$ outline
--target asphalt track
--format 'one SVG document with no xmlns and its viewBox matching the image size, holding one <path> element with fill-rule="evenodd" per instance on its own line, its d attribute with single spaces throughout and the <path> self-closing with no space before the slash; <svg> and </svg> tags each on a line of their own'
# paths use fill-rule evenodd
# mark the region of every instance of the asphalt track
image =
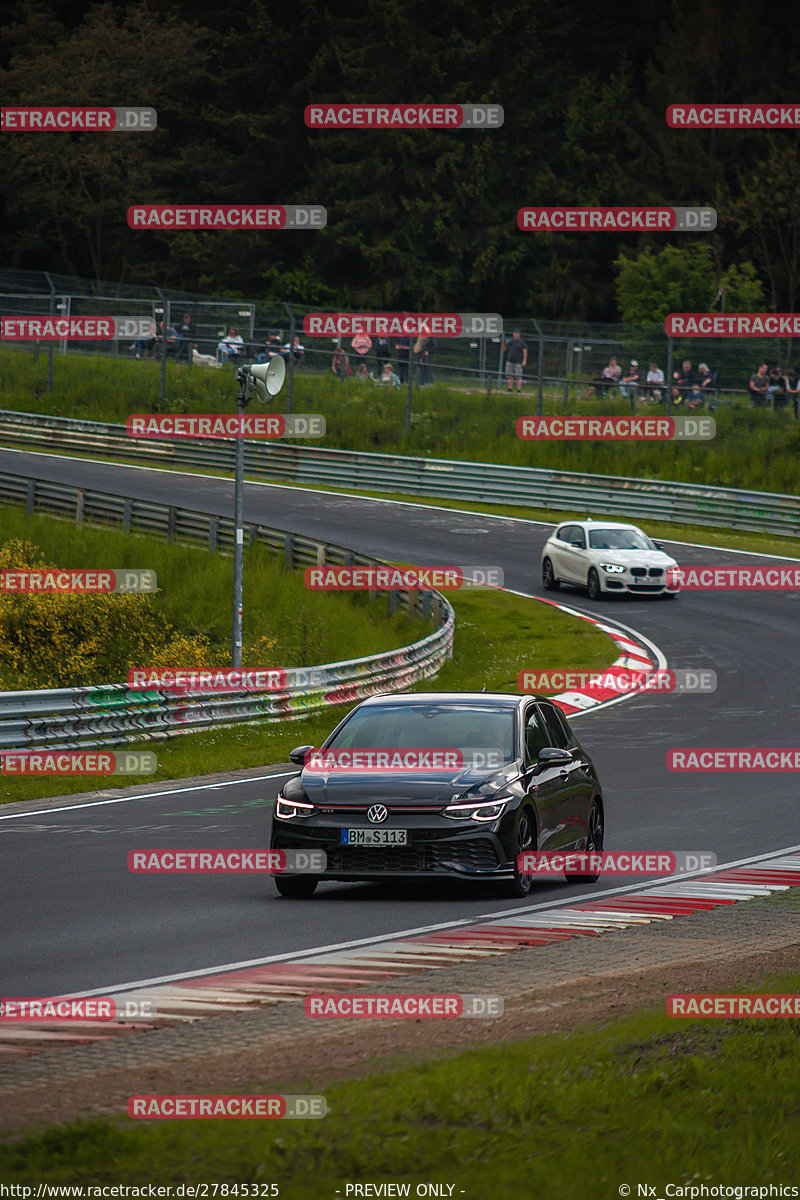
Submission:
<svg viewBox="0 0 800 1200">
<path fill-rule="evenodd" d="M 322 884 L 312 902 L 279 900 L 270 881 L 249 875 L 133 876 L 126 869 L 127 852 L 135 847 L 267 846 L 270 803 L 284 774 L 266 765 L 262 777 L 210 785 L 198 781 L 141 794 L 133 788 L 122 802 L 50 807 L 45 801 L 25 813 L 0 812 L 0 995 L 32 996 L 96 989 L 301 951 L 453 920 L 521 910 L 490 887 Z M 797 844 L 799 787 L 797 774 L 676 774 L 666 769 L 667 750 L 682 746 L 800 746 L 797 665 L 800 655 L 800 593 L 687 592 L 674 601 L 615 597 L 593 606 L 582 593 L 566 589 L 560 594 L 572 607 L 622 623 L 655 642 L 672 668 L 711 668 L 718 674 L 718 690 L 712 695 L 644 695 L 571 720 L 598 767 L 607 801 L 607 848 L 714 851 L 720 863 Z M 500 566 L 508 588 L 542 596 L 538 557 L 549 528 L 538 523 L 273 485 L 247 484 L 244 518 L 402 562 Z M 233 510 L 231 481 L 0 449 L 0 470 L 228 515 Z M 665 542 L 680 563 L 757 562 L 757 557 Z M 561 900 L 590 891 L 580 885 L 538 883 L 529 903 Z M 590 890 L 617 887 L 621 881 L 609 879 Z M 287 725 L 286 753 L 295 743 Z"/>
</svg>

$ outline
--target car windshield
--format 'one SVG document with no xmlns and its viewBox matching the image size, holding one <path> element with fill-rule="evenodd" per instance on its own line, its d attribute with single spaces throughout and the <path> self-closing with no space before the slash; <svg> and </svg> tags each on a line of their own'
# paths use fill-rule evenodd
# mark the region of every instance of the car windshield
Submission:
<svg viewBox="0 0 800 1200">
<path fill-rule="evenodd" d="M 589 531 L 589 545 L 591 549 L 635 550 L 654 550 L 655 547 L 648 537 L 639 530 L 632 528 L 600 528 Z"/>
<path fill-rule="evenodd" d="M 514 709 L 483 706 L 432 704 L 404 704 L 367 707 L 357 710 L 327 744 L 325 748 L 350 749 L 444 749 L 461 751 L 466 761 L 477 752 L 490 752 L 505 764 L 514 760 Z"/>
</svg>

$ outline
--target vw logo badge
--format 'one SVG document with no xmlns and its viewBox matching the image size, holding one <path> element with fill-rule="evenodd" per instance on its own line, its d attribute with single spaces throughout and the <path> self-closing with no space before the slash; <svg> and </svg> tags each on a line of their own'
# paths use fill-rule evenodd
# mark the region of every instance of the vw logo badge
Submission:
<svg viewBox="0 0 800 1200">
<path fill-rule="evenodd" d="M 385 821 L 388 816 L 388 812 L 387 808 L 379 804 L 375 804 L 368 810 L 367 815 L 368 819 L 374 823 L 379 823 Z"/>
</svg>

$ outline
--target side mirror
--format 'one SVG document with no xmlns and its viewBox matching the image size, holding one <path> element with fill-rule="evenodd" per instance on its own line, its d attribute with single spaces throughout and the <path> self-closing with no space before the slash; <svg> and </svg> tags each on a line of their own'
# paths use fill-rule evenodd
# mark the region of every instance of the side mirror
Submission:
<svg viewBox="0 0 800 1200">
<path fill-rule="evenodd" d="M 653 541 L 653 544 L 657 550 L 663 551 L 663 546 L 660 542 L 656 541 Z"/>
<path fill-rule="evenodd" d="M 310 745 L 305 745 L 296 748 L 290 752 L 289 758 L 291 762 L 299 766 L 304 766 L 307 753 L 315 748 Z"/>
<path fill-rule="evenodd" d="M 549 767 L 554 767 L 567 764 L 571 762 L 573 757 L 571 752 L 562 748 L 550 747 L 545 747 L 540 752 L 533 772 L 538 773 Z"/>
</svg>

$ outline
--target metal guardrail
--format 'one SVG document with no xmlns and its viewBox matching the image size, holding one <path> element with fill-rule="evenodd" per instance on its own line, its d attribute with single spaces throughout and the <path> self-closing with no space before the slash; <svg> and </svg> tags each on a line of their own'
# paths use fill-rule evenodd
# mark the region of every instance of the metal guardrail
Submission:
<svg viewBox="0 0 800 1200">
<path fill-rule="evenodd" d="M 286 671 L 285 686 L 280 690 L 215 694 L 183 694 L 112 684 L 78 688 L 0 693 L 0 749 L 44 748 L 59 749 L 87 749 L 144 740 L 162 740 L 203 728 L 231 726 L 236 723 L 297 718 L 333 705 L 356 702 L 372 694 L 407 688 L 417 681 L 435 675 L 452 653 L 455 615 L 446 598 L 433 590 L 389 592 L 390 609 L 433 620 L 435 632 L 408 646 L 357 659 Z M 188 510 L 0 472 L 0 503 L 11 503 L 82 522 L 114 524 L 123 528 L 190 542 L 201 541 L 211 549 L 233 547 L 233 521 Z M 381 560 L 286 532 L 252 524 L 248 526 L 250 544 L 261 544 L 282 557 L 289 567 L 326 564 L 375 565 Z"/>
<path fill-rule="evenodd" d="M 326 484 L 337 487 L 574 512 L 598 513 L 800 536 L 800 497 L 687 483 L 568 472 L 527 467 L 398 456 L 273 442 L 245 445 L 245 469 L 249 474 L 304 484 Z M 234 441 L 136 439 L 128 436 L 124 426 L 0 410 L 0 435 L 6 442 L 112 455 L 174 467 L 201 466 L 205 469 L 234 470 Z"/>
</svg>

